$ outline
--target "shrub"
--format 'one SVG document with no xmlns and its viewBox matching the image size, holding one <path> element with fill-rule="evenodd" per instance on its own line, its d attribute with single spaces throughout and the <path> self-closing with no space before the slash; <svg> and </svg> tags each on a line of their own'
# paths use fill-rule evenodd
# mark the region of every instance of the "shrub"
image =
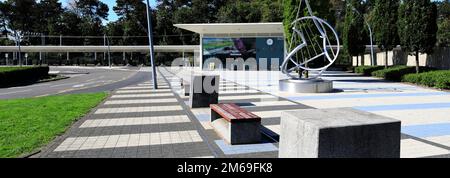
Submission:
<svg viewBox="0 0 450 178">
<path fill-rule="evenodd" d="M 373 76 L 386 79 L 386 80 L 397 81 L 397 82 L 401 81 L 403 76 L 407 74 L 411 74 L 416 72 L 415 66 L 394 66 L 387 69 L 380 70 L 372 72 L 372 76 Z M 420 67 L 420 71 L 423 72 L 427 72 L 433 70 L 433 69 L 426 67 Z"/>
<path fill-rule="evenodd" d="M 355 72 L 358 73 L 363 74 L 365 76 L 369 76 L 373 73 L 372 72 L 384 69 L 384 66 L 357 66 L 359 67 L 355 67 Z"/>
<path fill-rule="evenodd" d="M 8 87 L 26 83 L 35 82 L 48 76 L 49 68 L 49 67 L 45 66 L 47 67 L 24 67 L 0 68 L 0 87 Z"/>
<path fill-rule="evenodd" d="M 425 86 L 432 87 L 440 89 L 450 89 L 450 70 L 442 70 L 438 71 L 434 71 L 417 74 L 409 74 L 404 76 L 402 80 L 403 81 Z"/>
</svg>

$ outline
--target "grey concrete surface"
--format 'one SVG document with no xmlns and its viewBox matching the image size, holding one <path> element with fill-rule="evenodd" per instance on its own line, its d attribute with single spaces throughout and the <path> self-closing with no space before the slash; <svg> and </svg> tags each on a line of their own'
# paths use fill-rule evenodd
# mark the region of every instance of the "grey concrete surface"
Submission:
<svg viewBox="0 0 450 178">
<path fill-rule="evenodd" d="M 50 72 L 54 74 L 59 74 L 71 77 L 70 78 L 61 80 L 42 83 L 38 83 L 30 85 L 6 88 L 0 88 L 0 99 L 8 99 L 44 96 L 57 94 L 76 93 L 84 93 L 106 91 L 111 91 L 124 86 L 135 84 L 150 80 L 151 74 L 150 72 L 143 70 L 138 67 L 113 68 L 113 69 L 93 67 L 77 67 L 73 66 L 59 67 L 50 66 Z"/>
<path fill-rule="evenodd" d="M 279 157 L 284 158 L 400 158 L 401 122 L 397 120 L 349 108 L 337 108 L 335 109 L 309 109 L 283 112 L 281 118 L 281 128 Z"/>
</svg>

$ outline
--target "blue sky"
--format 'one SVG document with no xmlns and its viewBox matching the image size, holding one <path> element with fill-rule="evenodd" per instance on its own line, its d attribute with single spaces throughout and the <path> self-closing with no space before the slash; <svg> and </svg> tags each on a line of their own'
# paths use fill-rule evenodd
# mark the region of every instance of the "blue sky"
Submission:
<svg viewBox="0 0 450 178">
<path fill-rule="evenodd" d="M 116 2 L 116 0 L 99 0 L 105 3 L 109 6 L 109 14 L 108 21 L 114 21 L 118 19 L 118 18 L 114 11 L 113 10 L 113 6 L 115 6 Z M 150 3 L 152 7 L 155 7 L 156 5 L 156 0 L 150 0 Z M 67 3 L 68 2 L 72 1 L 70 0 L 58 0 L 63 3 L 63 5 L 64 7 Z"/>
</svg>

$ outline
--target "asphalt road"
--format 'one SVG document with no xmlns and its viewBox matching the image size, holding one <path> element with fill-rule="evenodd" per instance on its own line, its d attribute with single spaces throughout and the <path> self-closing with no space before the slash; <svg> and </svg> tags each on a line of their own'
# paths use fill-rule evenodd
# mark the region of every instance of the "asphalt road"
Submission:
<svg viewBox="0 0 450 178">
<path fill-rule="evenodd" d="M 84 93 L 107 91 L 111 91 L 122 87 L 151 80 L 151 75 L 150 68 L 129 67 L 115 68 L 110 69 L 106 67 L 50 67 L 50 73 L 61 74 L 59 75 L 69 76 L 70 78 L 57 81 L 47 82 L 25 86 L 6 88 L 0 88 L 0 99 L 6 99 L 23 98 L 45 96 L 57 94 Z"/>
</svg>

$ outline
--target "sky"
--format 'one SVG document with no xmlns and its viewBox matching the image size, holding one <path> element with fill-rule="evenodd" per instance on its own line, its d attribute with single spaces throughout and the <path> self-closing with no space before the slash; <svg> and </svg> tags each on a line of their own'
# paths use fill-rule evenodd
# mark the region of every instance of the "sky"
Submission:
<svg viewBox="0 0 450 178">
<path fill-rule="evenodd" d="M 109 6 L 109 12 L 108 21 L 106 23 L 110 21 L 115 21 L 119 18 L 113 10 L 114 5 L 115 7 L 116 1 L 117 0 L 100 0 Z M 62 2 L 63 6 L 66 6 L 69 1 L 72 1 L 70 0 L 60 0 L 58 1 Z M 155 7 L 156 5 L 156 0 L 149 0 L 152 7 Z"/>
</svg>

